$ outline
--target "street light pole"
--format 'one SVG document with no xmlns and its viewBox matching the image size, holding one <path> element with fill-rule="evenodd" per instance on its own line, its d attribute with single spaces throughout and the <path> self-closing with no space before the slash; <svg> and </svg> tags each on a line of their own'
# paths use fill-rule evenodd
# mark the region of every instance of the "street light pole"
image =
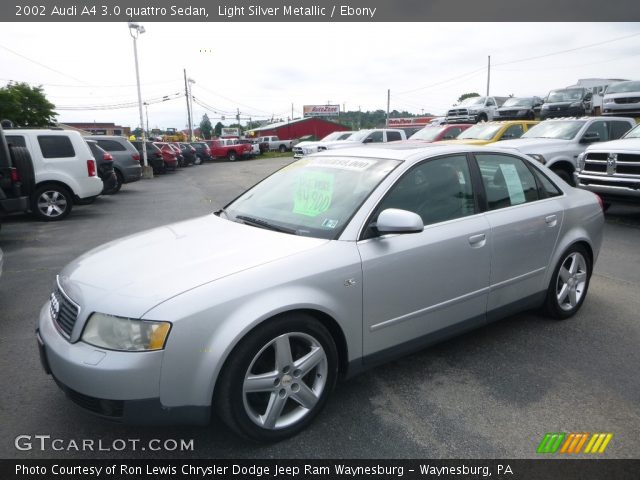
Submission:
<svg viewBox="0 0 640 480">
<path fill-rule="evenodd" d="M 140 126 L 142 133 L 143 173 L 143 178 L 153 178 L 153 169 L 149 166 L 148 161 L 146 145 L 146 137 L 143 116 L 143 105 L 141 93 L 139 70 L 137 48 L 137 39 L 141 34 L 145 33 L 144 27 L 134 22 L 128 22 L 129 31 L 133 41 L 135 66 L 138 98 L 139 114 Z"/>
<path fill-rule="evenodd" d="M 192 78 L 188 78 L 189 90 L 189 100 L 191 116 L 191 122 L 189 130 L 190 132 L 190 137 L 189 142 L 193 141 L 193 130 L 192 126 L 195 126 L 196 122 L 195 116 L 193 108 L 193 100 L 192 85 L 196 83 Z"/>
</svg>

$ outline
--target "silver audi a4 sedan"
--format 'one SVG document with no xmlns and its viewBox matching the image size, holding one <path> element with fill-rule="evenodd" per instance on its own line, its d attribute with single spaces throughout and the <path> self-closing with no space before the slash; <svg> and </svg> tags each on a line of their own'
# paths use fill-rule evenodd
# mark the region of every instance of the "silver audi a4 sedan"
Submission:
<svg viewBox="0 0 640 480">
<path fill-rule="evenodd" d="M 597 195 L 570 187 L 548 169 L 515 152 L 483 147 L 391 144 L 317 153 L 288 165 L 248 190 L 215 214 L 157 228 L 105 244 L 79 257 L 60 272 L 50 298 L 40 312 L 37 336 L 43 365 L 72 401 L 98 415 L 123 422 L 205 424 L 215 412 L 235 433 L 258 441 L 274 441 L 293 435 L 309 424 L 326 403 L 337 379 L 451 336 L 523 310 L 537 308 L 560 320 L 575 315 L 584 301 L 602 240 L 603 214 Z"/>
</svg>

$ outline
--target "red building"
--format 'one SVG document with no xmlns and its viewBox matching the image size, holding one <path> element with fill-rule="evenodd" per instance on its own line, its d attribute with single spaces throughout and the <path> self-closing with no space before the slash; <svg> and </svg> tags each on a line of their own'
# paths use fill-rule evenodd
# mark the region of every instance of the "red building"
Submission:
<svg viewBox="0 0 640 480">
<path fill-rule="evenodd" d="M 311 117 L 298 119 L 292 121 L 276 123 L 253 129 L 246 133 L 250 136 L 277 136 L 281 139 L 298 139 L 305 136 L 313 135 L 317 140 L 335 131 L 346 131 L 351 129 L 341 124 L 320 118 Z"/>
</svg>

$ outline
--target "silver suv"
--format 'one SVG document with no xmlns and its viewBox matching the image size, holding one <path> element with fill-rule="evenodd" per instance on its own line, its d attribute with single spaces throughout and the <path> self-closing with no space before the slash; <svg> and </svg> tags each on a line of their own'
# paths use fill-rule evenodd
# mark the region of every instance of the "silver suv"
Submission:
<svg viewBox="0 0 640 480">
<path fill-rule="evenodd" d="M 640 81 L 625 81 L 613 84 L 608 87 L 605 93 L 603 101 L 603 115 L 627 115 L 636 117 L 640 117 Z"/>
<path fill-rule="evenodd" d="M 141 179 L 142 175 L 141 157 L 138 151 L 127 138 L 120 136 L 87 136 L 85 138 L 97 141 L 100 147 L 111 154 L 114 160 L 114 168 L 118 181 L 115 191 L 118 192 L 123 184 L 137 181 Z"/>
<path fill-rule="evenodd" d="M 34 172 L 34 187 L 30 194 L 30 207 L 35 216 L 42 220 L 49 221 L 61 220 L 69 214 L 74 204 L 90 203 L 102 192 L 103 186 L 102 180 L 97 176 L 96 162 L 89 147 L 78 132 L 58 129 L 12 129 L 4 132 L 8 144 L 20 147 L 26 147 L 32 159 Z"/>
</svg>

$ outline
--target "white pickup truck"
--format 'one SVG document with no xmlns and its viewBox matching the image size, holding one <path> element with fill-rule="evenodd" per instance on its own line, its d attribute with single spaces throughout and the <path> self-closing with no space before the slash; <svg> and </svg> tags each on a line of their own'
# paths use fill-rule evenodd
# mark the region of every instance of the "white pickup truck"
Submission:
<svg viewBox="0 0 640 480">
<path fill-rule="evenodd" d="M 354 133 L 346 139 L 342 140 L 329 141 L 311 142 L 304 146 L 298 149 L 294 148 L 294 158 L 298 158 L 319 151 L 330 150 L 357 146 L 362 144 L 377 143 L 384 143 L 394 141 L 407 140 L 404 130 L 398 129 L 369 129 L 367 130 L 361 130 Z"/>
<path fill-rule="evenodd" d="M 506 101 L 508 97 L 478 96 L 474 97 L 469 97 L 465 99 L 458 105 L 448 111 L 446 117 L 446 123 L 475 123 L 483 121 L 490 121 L 495 118 L 497 109 Z"/>
<path fill-rule="evenodd" d="M 268 151 L 278 151 L 282 153 L 292 150 L 294 140 L 285 140 L 281 139 L 277 136 L 263 136 L 255 139 L 255 143 L 262 144 L 268 144 Z"/>
</svg>

